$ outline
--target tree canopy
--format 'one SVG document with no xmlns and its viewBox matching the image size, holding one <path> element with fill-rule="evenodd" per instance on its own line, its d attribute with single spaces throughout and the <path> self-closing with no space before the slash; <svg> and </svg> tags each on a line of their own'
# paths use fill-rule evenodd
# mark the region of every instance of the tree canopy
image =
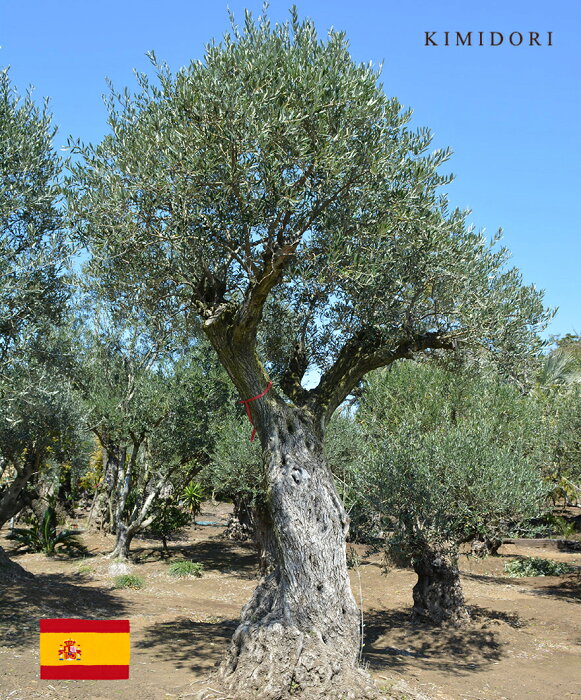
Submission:
<svg viewBox="0 0 581 700">
<path fill-rule="evenodd" d="M 29 92 L 22 100 L 10 83 L 8 70 L 0 71 L 0 361 L 4 366 L 15 361 L 62 313 L 67 292 L 62 275 L 66 265 L 69 251 L 58 207 L 61 163 L 52 146 L 55 129 L 52 125 L 47 103 L 41 108 L 36 105 Z"/>
<path fill-rule="evenodd" d="M 65 378 L 44 362 L 51 334 L 64 312 L 68 292 L 64 276 L 70 250 L 59 210 L 59 182 L 61 163 L 52 146 L 54 132 L 47 104 L 38 108 L 29 93 L 22 99 L 10 84 L 8 70 L 0 71 L 0 477 L 3 483 L 0 493 L 0 524 L 23 508 L 21 497 L 27 483 L 43 466 L 50 450 L 55 454 L 74 451 L 74 442 L 79 438 L 77 424 L 80 419 L 80 408 Z"/>
<path fill-rule="evenodd" d="M 73 145 L 83 159 L 73 168 L 74 208 L 84 240 L 92 247 L 101 273 L 119 292 L 146 286 L 152 309 L 196 312 L 243 397 L 266 384 L 266 372 L 278 377 L 280 387 L 297 405 L 308 405 L 325 421 L 367 372 L 416 351 L 474 342 L 514 362 L 539 346 L 536 333 L 547 317 L 538 291 L 523 285 L 518 270 L 506 268 L 507 252 L 467 226 L 466 213 L 450 210 L 439 188 L 451 179 L 438 171 L 451 153 L 447 150 L 429 151 L 431 136 L 427 129 L 410 130 L 410 112 L 384 93 L 377 69 L 352 61 L 344 33 L 331 31 L 325 41 L 319 39 L 311 20 L 300 21 L 294 10 L 289 23 L 272 26 L 265 15 L 255 22 L 248 13 L 243 27 L 208 45 L 204 58 L 173 74 L 151 54 L 157 78 L 138 75 L 139 91 L 112 92 L 109 105 L 110 134 L 97 146 Z M 320 384 L 307 393 L 300 384 L 307 368 L 321 372 Z M 257 332 L 262 319 L 263 336 L 257 353 Z M 237 360 L 225 348 L 236 348 Z"/>
</svg>

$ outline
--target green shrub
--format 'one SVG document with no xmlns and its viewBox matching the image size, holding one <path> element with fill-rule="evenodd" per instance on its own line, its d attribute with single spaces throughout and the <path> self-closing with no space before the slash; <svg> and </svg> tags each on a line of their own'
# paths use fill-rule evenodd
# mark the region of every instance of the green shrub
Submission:
<svg viewBox="0 0 581 700">
<path fill-rule="evenodd" d="M 178 561 L 170 564 L 169 569 L 169 574 L 175 577 L 184 578 L 190 576 L 202 577 L 203 564 L 190 561 Z"/>
<path fill-rule="evenodd" d="M 22 528 L 14 528 L 8 537 L 20 543 L 19 547 L 24 547 L 27 552 L 43 552 L 48 555 L 56 553 L 57 549 L 70 553 L 80 553 L 87 550 L 76 537 L 74 532 L 67 530 L 57 532 L 57 519 L 55 509 L 50 505 L 45 511 L 41 522 L 36 521 L 32 529 Z"/>
<path fill-rule="evenodd" d="M 161 537 L 164 551 L 168 552 L 167 543 L 168 538 L 178 533 L 190 523 L 192 515 L 181 506 L 170 499 L 160 499 L 154 509 L 154 519 L 150 528 L 154 535 Z"/>
<path fill-rule="evenodd" d="M 94 570 L 93 566 L 85 564 L 81 564 L 78 568 L 78 573 L 81 575 L 86 575 L 93 574 Z"/>
<path fill-rule="evenodd" d="M 516 559 L 505 564 L 504 571 L 511 577 L 558 576 L 570 573 L 576 570 L 576 567 L 566 563 L 537 557 L 526 557 L 528 558 Z"/>
<path fill-rule="evenodd" d="M 114 588 L 117 589 L 131 588 L 134 589 L 140 589 L 144 587 L 145 583 L 143 578 L 139 576 L 129 574 L 119 575 L 120 576 L 115 577 L 114 582 Z"/>
</svg>

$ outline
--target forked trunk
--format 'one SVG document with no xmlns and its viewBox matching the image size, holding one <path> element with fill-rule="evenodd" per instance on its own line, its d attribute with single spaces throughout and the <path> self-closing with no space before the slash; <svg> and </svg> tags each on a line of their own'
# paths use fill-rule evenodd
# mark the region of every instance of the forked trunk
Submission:
<svg viewBox="0 0 581 700">
<path fill-rule="evenodd" d="M 414 561 L 414 569 L 419 578 L 413 589 L 413 597 L 414 603 L 412 615 L 417 620 L 428 620 L 436 624 L 448 623 L 454 625 L 461 625 L 469 619 L 465 604 L 458 567 L 457 554 L 453 549 L 440 550 L 428 548 L 418 557 Z"/>
<path fill-rule="evenodd" d="M 374 698 L 378 696 L 369 676 L 357 667 L 360 645 L 360 621 L 358 609 L 351 591 L 346 562 L 345 539 L 348 528 L 348 518 L 335 490 L 332 476 L 323 456 L 321 443 L 306 418 L 295 409 L 277 403 L 276 407 L 270 405 L 263 434 L 269 436 L 263 443 L 273 541 L 277 566 L 261 581 L 242 613 L 242 620 L 232 639 L 229 655 L 221 667 L 222 678 L 229 692 L 239 700 L 280 699 L 289 697 L 318 698 Z"/>
<path fill-rule="evenodd" d="M 126 560 L 129 558 L 129 554 L 131 542 L 135 534 L 135 530 L 121 523 L 119 523 L 117 527 L 116 538 L 116 544 L 114 550 L 106 557 L 112 559 L 117 559 Z"/>
</svg>

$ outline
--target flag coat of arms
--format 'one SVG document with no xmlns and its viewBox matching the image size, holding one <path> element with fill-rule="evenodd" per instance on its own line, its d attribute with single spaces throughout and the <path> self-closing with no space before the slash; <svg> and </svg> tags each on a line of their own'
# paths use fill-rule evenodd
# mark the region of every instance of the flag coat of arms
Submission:
<svg viewBox="0 0 581 700">
<path fill-rule="evenodd" d="M 130 628 L 128 620 L 41 619 L 40 623 L 40 678 L 48 680 L 67 679 L 83 679 L 112 680 L 129 678 L 130 648 Z"/>
</svg>

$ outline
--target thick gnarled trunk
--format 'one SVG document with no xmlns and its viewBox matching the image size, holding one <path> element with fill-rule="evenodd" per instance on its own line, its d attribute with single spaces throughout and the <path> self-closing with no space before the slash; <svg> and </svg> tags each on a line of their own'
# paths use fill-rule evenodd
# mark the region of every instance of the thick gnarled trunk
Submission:
<svg viewBox="0 0 581 700">
<path fill-rule="evenodd" d="M 471 544 L 471 552 L 473 556 L 481 558 L 488 556 L 493 556 L 497 555 L 499 549 L 502 544 L 502 539 L 495 537 L 490 538 L 474 539 Z"/>
<path fill-rule="evenodd" d="M 413 589 L 413 598 L 414 602 L 412 617 L 418 621 L 429 621 L 436 624 L 448 623 L 454 625 L 463 625 L 469 618 L 465 605 L 458 567 L 457 552 L 453 549 L 440 550 L 428 548 L 419 556 L 415 558 L 413 566 L 419 579 Z"/>
<path fill-rule="evenodd" d="M 348 518 L 334 487 L 332 475 L 325 461 L 320 441 L 303 415 L 296 409 L 277 403 L 276 408 L 271 404 L 263 434 L 268 436 L 263 442 L 276 565 L 262 580 L 242 612 L 242 620 L 233 637 L 229 654 L 221 669 L 222 678 L 230 693 L 238 699 L 275 699 L 298 696 L 312 698 L 372 698 L 378 695 L 368 676 L 357 667 L 360 644 L 359 612 L 351 591 L 346 562 L 345 539 L 348 528 Z"/>
<path fill-rule="evenodd" d="M 235 498 L 233 502 L 234 506 L 233 512 L 229 519 L 227 526 L 223 534 L 223 538 L 239 541 L 245 541 L 254 538 L 254 521 L 253 506 L 244 498 Z"/>
<path fill-rule="evenodd" d="M 41 454 L 30 450 L 28 453 L 23 465 L 21 465 L 12 482 L 2 492 L 0 496 L 0 527 L 17 514 L 28 502 L 25 496 L 25 489 L 35 473 L 38 471 L 41 459 Z"/>
</svg>

